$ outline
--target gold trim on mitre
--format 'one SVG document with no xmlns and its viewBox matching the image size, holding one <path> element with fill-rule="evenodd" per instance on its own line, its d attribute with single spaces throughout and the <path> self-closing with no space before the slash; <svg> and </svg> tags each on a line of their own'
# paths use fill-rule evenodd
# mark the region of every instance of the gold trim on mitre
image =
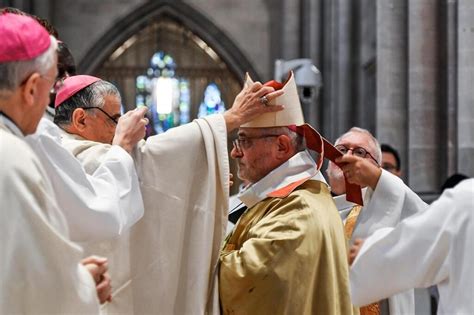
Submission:
<svg viewBox="0 0 474 315">
<path fill-rule="evenodd" d="M 285 93 L 269 102 L 267 106 L 279 105 L 283 105 L 285 106 L 284 110 L 276 112 L 263 114 L 257 118 L 245 124 L 241 125 L 242 128 L 256 128 L 273 127 L 294 125 L 299 126 L 304 124 L 304 119 L 300 101 L 297 88 L 292 70 L 282 89 Z M 246 87 L 250 86 L 254 83 L 247 72 L 244 86 Z"/>
</svg>

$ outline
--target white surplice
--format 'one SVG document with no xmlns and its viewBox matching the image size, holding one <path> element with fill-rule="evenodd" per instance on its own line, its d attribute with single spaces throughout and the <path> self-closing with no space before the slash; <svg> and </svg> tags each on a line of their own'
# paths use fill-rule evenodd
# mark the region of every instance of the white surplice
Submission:
<svg viewBox="0 0 474 315">
<path fill-rule="evenodd" d="M 380 177 L 375 190 L 368 188 L 363 190 L 364 205 L 357 219 L 355 227 L 352 236 L 351 241 L 360 238 L 364 239 L 371 235 L 378 229 L 386 227 L 393 227 L 403 219 L 412 215 L 426 208 L 427 204 L 407 186 L 403 182 L 400 178 L 382 169 L 382 173 Z M 395 315 L 414 314 L 415 310 L 414 301 L 414 290 L 410 290 L 393 295 L 388 298 L 390 315 Z M 345 195 L 341 195 L 333 198 L 344 222 L 354 204 L 347 201 Z"/>
<path fill-rule="evenodd" d="M 20 130 L 7 118 L 0 114 L 0 198 L 1 202 L 0 217 L 0 314 L 99 314 L 99 304 L 94 282 L 88 271 L 79 263 L 83 254 L 81 248 L 69 241 L 67 227 L 64 218 L 55 201 L 55 195 L 43 167 L 29 146 L 24 141 Z"/>
<path fill-rule="evenodd" d="M 402 221 L 394 228 L 386 228 L 378 230 L 366 239 L 350 271 L 353 302 L 360 305 L 366 304 L 410 288 L 422 288 L 434 285 L 438 286 L 440 297 L 438 308 L 438 314 L 458 314 L 463 315 L 474 314 L 474 275 L 473 271 L 474 259 L 474 234 L 472 220 L 474 209 L 474 179 L 468 179 L 458 184 L 455 188 L 447 190 L 427 209 Z"/>
<path fill-rule="evenodd" d="M 144 199 L 145 209 L 144 217 L 132 228 L 129 235 L 121 237 L 113 242 L 97 244 L 91 247 L 98 253 L 110 257 L 111 271 L 114 281 L 113 301 L 106 307 L 107 313 L 136 314 L 203 314 L 207 311 L 218 315 L 219 308 L 216 272 L 219 252 L 227 222 L 229 169 L 227 147 L 227 129 L 222 115 L 211 115 L 152 137 L 139 143 L 133 155 L 140 181 L 140 188 Z M 110 150 L 110 145 L 88 141 L 73 135 L 63 135 L 63 145 L 81 161 L 88 172 L 94 172 L 105 154 Z"/>
<path fill-rule="evenodd" d="M 113 238 L 123 233 L 141 218 L 144 210 L 142 198 L 138 185 L 138 179 L 131 156 L 119 146 L 113 146 L 104 157 L 100 166 L 96 168 L 95 172 L 87 174 L 79 161 L 61 145 L 61 129 L 49 120 L 42 118 L 35 134 L 25 138 L 42 163 L 50 179 L 57 197 L 57 202 L 65 217 L 69 228 L 71 241 L 80 242 L 98 241 Z"/>
</svg>

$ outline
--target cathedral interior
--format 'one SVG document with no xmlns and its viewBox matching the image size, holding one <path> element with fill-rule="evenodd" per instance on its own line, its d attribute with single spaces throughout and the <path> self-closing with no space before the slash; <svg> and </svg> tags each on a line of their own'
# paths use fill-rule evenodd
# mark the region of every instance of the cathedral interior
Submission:
<svg viewBox="0 0 474 315">
<path fill-rule="evenodd" d="M 353 126 L 365 128 L 372 132 L 381 143 L 388 143 L 400 152 L 403 180 L 427 201 L 435 199 L 444 180 L 453 173 L 462 173 L 472 177 L 474 173 L 474 96 L 472 90 L 474 67 L 474 2 L 469 0 L 264 0 L 149 0 L 0 0 L 0 7 L 14 7 L 47 19 L 59 31 L 59 38 L 69 46 L 78 66 L 79 73 L 97 75 L 117 85 L 121 93 L 124 111 L 143 105 L 149 106 L 152 120 L 151 133 L 158 133 L 201 116 L 222 111 L 230 107 L 243 82 L 246 72 L 255 80 L 264 82 L 273 79 L 284 80 L 284 76 L 275 78 L 276 61 L 309 60 L 320 72 L 322 80 L 313 86 L 301 86 L 301 96 L 306 120 L 332 141 Z"/>
</svg>

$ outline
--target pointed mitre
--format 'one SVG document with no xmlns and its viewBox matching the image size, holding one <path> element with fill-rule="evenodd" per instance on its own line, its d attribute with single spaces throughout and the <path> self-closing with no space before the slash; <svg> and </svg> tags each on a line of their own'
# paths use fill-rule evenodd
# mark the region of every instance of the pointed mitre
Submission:
<svg viewBox="0 0 474 315">
<path fill-rule="evenodd" d="M 264 86 L 270 86 L 277 90 L 283 90 L 284 94 L 268 102 L 268 106 L 280 105 L 284 105 L 284 110 L 270 113 L 266 113 L 251 121 L 240 126 L 242 128 L 255 128 L 278 127 L 285 126 L 302 135 L 306 141 L 307 148 L 319 153 L 316 163 L 318 171 L 321 167 L 325 157 L 341 167 L 339 163 L 335 162 L 337 158 L 344 155 L 334 147 L 328 140 L 323 137 L 311 126 L 305 123 L 297 88 L 295 81 L 293 72 L 291 71 L 287 80 L 283 84 L 274 80 L 265 83 Z M 346 199 L 363 206 L 363 203 L 360 186 L 349 183 L 346 178 L 345 182 L 346 186 Z M 244 87 L 250 87 L 254 83 L 247 72 Z"/>
<path fill-rule="evenodd" d="M 264 85 L 273 87 L 276 90 L 283 90 L 284 94 L 272 100 L 268 104 L 268 106 L 279 105 L 283 105 L 285 106 L 284 110 L 270 113 L 266 113 L 251 121 L 241 126 L 244 128 L 257 128 L 296 125 L 297 126 L 304 125 L 304 119 L 293 72 L 290 72 L 288 79 L 283 83 L 278 82 L 273 80 L 266 83 Z M 249 86 L 254 83 L 247 72 L 245 83 L 245 86 Z"/>
</svg>

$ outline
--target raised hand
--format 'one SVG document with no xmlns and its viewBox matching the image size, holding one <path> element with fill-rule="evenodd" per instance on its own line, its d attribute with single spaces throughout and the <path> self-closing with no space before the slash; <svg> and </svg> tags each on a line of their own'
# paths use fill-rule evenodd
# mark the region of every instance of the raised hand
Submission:
<svg viewBox="0 0 474 315">
<path fill-rule="evenodd" d="M 142 139 L 144 138 L 146 131 L 146 125 L 148 124 L 148 120 L 145 116 L 148 110 L 146 107 L 142 107 L 127 112 L 119 119 L 112 144 L 121 146 L 125 150 L 130 153 L 135 145 Z"/>
<path fill-rule="evenodd" d="M 274 112 L 283 110 L 284 106 L 280 105 L 269 105 L 269 102 L 274 99 L 283 94 L 284 92 L 280 90 L 276 91 L 272 87 L 264 86 L 259 82 L 254 82 L 252 85 L 244 87 L 236 97 L 232 106 L 229 110 L 224 113 L 224 118 L 226 122 L 228 132 L 229 132 L 265 113 Z"/>
<path fill-rule="evenodd" d="M 340 164 L 340 166 L 345 176 L 349 183 L 361 185 L 359 186 L 364 187 L 371 187 L 374 191 L 376 186 L 381 175 L 382 171 L 380 167 L 376 165 L 368 159 L 359 157 L 350 154 L 346 154 L 335 161 Z"/>
</svg>

